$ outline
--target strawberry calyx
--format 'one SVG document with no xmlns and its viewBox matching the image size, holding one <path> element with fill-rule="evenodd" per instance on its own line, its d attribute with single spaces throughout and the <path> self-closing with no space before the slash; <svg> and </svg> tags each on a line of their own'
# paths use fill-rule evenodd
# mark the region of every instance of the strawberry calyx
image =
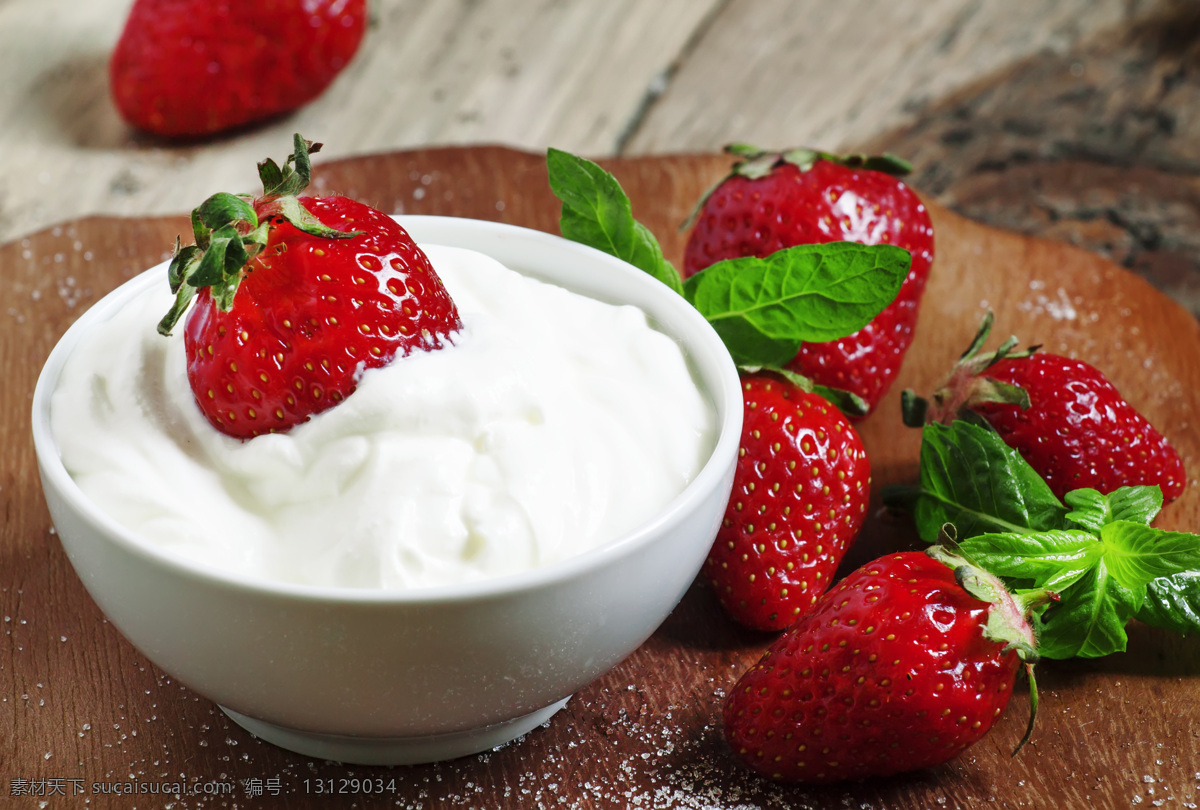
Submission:
<svg viewBox="0 0 1200 810">
<path fill-rule="evenodd" d="M 868 404 L 861 396 L 849 391 L 819 384 L 810 378 L 789 369 L 772 366 L 739 365 L 739 370 L 746 374 L 754 374 L 762 372 L 770 372 L 787 380 L 804 392 L 818 394 L 848 417 L 854 418 L 866 416 L 870 409 Z"/>
<path fill-rule="evenodd" d="M 889 152 L 881 155 L 854 154 L 842 155 L 803 147 L 780 150 L 767 150 L 745 143 L 733 143 L 725 146 L 724 152 L 737 158 L 728 175 L 723 177 L 704 192 L 687 218 L 680 227 L 681 231 L 688 230 L 694 224 L 705 204 L 720 186 L 732 177 L 740 177 L 751 180 L 765 177 L 781 165 L 790 164 L 797 166 L 801 171 L 809 171 L 819 159 L 849 168 L 859 168 L 886 173 L 897 177 L 906 175 L 912 171 L 911 163 Z"/>
<path fill-rule="evenodd" d="M 872 155 L 859 153 L 843 155 L 804 147 L 781 150 L 766 150 L 750 144 L 734 143 L 723 148 L 725 152 L 738 158 L 732 169 L 733 174 L 753 179 L 764 176 L 780 164 L 792 164 L 804 171 L 810 170 L 817 160 L 823 160 L 849 168 L 860 168 L 900 176 L 910 173 L 913 169 L 909 162 L 893 154 Z"/>
<path fill-rule="evenodd" d="M 1030 619 L 1043 608 L 1059 599 L 1057 593 L 1044 589 L 1036 589 L 1014 593 L 1010 591 L 1001 579 L 944 544 L 935 544 L 926 549 L 928 556 L 953 569 L 956 582 L 970 595 L 990 605 L 987 621 L 983 628 L 984 637 L 1003 646 L 1003 653 L 1014 652 L 1023 664 L 1029 684 L 1030 700 L 1030 714 L 1025 733 L 1012 752 L 1014 757 L 1032 736 L 1039 704 L 1034 668 L 1040 659 L 1037 639 Z"/>
<path fill-rule="evenodd" d="M 983 376 L 984 371 L 1002 360 L 1029 357 L 1039 349 L 1039 345 L 1017 349 L 1018 339 L 1012 335 L 992 352 L 981 352 L 994 323 L 994 312 L 989 310 L 985 315 L 969 347 L 962 354 L 943 383 L 937 387 L 928 401 L 908 388 L 901 394 L 901 410 L 904 424 L 909 427 L 920 427 L 930 423 L 948 424 L 959 418 L 979 423 L 980 419 L 971 408 L 976 405 L 989 402 L 1015 405 L 1022 410 L 1030 408 L 1030 397 L 1022 387 Z"/>
<path fill-rule="evenodd" d="M 925 550 L 929 556 L 953 569 L 956 580 L 962 588 L 976 598 L 992 605 L 983 635 L 991 640 L 1004 645 L 1004 652 L 1015 651 L 1022 661 L 1035 664 L 1039 660 L 1036 637 L 1029 619 L 1036 607 L 1054 601 L 1051 592 L 1043 590 L 1029 594 L 1015 594 L 1009 590 L 1000 578 L 979 566 L 960 553 L 950 550 L 946 545 L 936 544 Z"/>
<path fill-rule="evenodd" d="M 350 238 L 359 235 L 359 231 L 343 232 L 325 225 L 303 206 L 298 197 L 311 181 L 311 154 L 318 152 L 323 145 L 306 140 L 296 132 L 293 151 L 281 166 L 269 158 L 257 164 L 264 191 L 260 197 L 219 192 L 212 195 L 190 213 L 195 244 L 184 246 L 178 237 L 168 272 L 168 281 L 176 301 L 157 326 L 159 334 L 169 335 L 199 290 L 208 288 L 220 310 L 228 312 L 247 267 L 267 245 L 268 235 L 275 222 L 285 220 L 299 230 L 314 236 L 333 239 Z"/>
</svg>

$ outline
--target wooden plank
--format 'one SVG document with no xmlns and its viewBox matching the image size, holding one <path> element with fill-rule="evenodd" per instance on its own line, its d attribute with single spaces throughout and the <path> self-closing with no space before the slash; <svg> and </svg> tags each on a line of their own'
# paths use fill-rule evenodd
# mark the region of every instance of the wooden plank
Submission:
<svg viewBox="0 0 1200 810">
<path fill-rule="evenodd" d="M 1134 25 L 1096 38 L 1062 54 L 1040 54 L 951 95 L 926 109 L 916 123 L 855 144 L 865 151 L 894 150 L 914 163 L 909 182 L 926 196 L 973 219 L 1004 229 L 1050 237 L 1076 244 L 1137 272 L 1200 318 L 1200 180 L 1200 117 L 1190 113 L 1200 99 L 1200 77 L 1192 67 L 1200 58 L 1200 5 L 1179 3 Z"/>
<path fill-rule="evenodd" d="M 434 765 L 398 768 L 347 767 L 297 756 L 256 740 L 227 719 L 216 707 L 152 665 L 104 621 L 58 546 L 39 490 L 29 429 L 29 398 L 38 369 L 57 337 L 88 303 L 161 256 L 186 221 L 101 218 L 72 223 L 0 246 L 0 265 L 11 284 L 0 332 L 0 515 L 0 757 L 3 795 L 11 795 L 12 780 L 80 779 L 88 792 L 93 782 L 215 781 L 231 787 L 226 796 L 186 796 L 169 802 L 176 808 L 329 806 L 311 781 L 383 777 L 395 792 L 339 797 L 360 807 L 558 807 L 795 808 L 852 807 L 870 810 L 944 807 L 1123 807 L 1196 801 L 1200 739 L 1191 726 L 1200 709 L 1200 644 L 1143 627 L 1132 627 L 1128 652 L 1095 661 L 1043 662 L 1039 677 L 1042 701 L 1035 738 L 1014 761 L 1009 752 L 1023 731 L 1028 700 L 1023 686 L 988 737 L 946 766 L 895 778 L 813 789 L 768 784 L 739 767 L 720 736 L 720 704 L 739 674 L 759 656 L 771 637 L 742 631 L 724 616 L 703 582 L 694 586 L 661 629 L 627 661 L 578 693 L 551 722 L 498 751 Z M 985 305 L 997 307 L 999 331 L 1067 350 L 1100 366 L 1176 444 L 1191 472 L 1187 491 L 1162 514 L 1162 528 L 1193 530 L 1200 524 L 1200 435 L 1193 429 L 1200 396 L 1200 324 L 1133 275 L 1077 248 L 982 227 L 933 205 L 938 250 L 914 343 L 894 390 L 860 429 L 872 461 L 875 500 L 867 526 L 842 569 L 914 542 L 911 527 L 878 511 L 878 488 L 914 477 L 920 433 L 899 426 L 898 393 L 906 385 L 926 392 L 969 340 Z M 318 183 L 377 201 L 404 200 L 409 213 L 470 215 L 554 230 L 558 208 L 547 188 L 542 156 L 498 148 L 428 149 L 317 165 Z M 612 159 L 606 163 L 629 192 L 635 210 L 678 263 L 685 238 L 675 230 L 681 214 L 728 164 L 720 155 Z M 244 780 L 278 780 L 280 795 L 249 796 Z M 129 798 L 87 793 L 92 809 L 128 808 Z M 12 806 L 36 806 L 39 796 L 13 796 Z M 41 796 L 52 807 L 71 801 Z"/>
<path fill-rule="evenodd" d="M 772 0 L 443 0 L 382 0 L 374 5 L 374 21 L 360 54 L 328 93 L 301 111 L 265 126 L 201 144 L 164 144 L 133 134 L 121 122 L 108 98 L 106 60 L 132 0 L 45 0 L 0 5 L 0 181 L 0 241 L 88 213 L 152 214 L 184 212 L 215 189 L 250 190 L 256 161 L 281 152 L 295 129 L 327 143 L 330 156 L 342 157 L 421 145 L 499 143 L 537 150 L 552 145 L 595 156 L 714 149 L 737 138 L 772 145 L 805 141 L 835 147 L 904 123 L 939 96 L 1041 49 L 1062 49 L 1095 31 L 1148 13 L 1168 0 L 1025 0 L 1005 4 L 963 0 L 898 3 L 871 0 L 831 3 Z"/>
<path fill-rule="evenodd" d="M 583 153 L 608 154 L 642 105 L 647 88 L 653 86 L 720 0 L 442 0 L 389 0 L 372 4 L 373 22 L 358 56 L 324 95 L 295 114 L 264 126 L 202 144 L 164 144 L 132 133 L 119 118 L 108 96 L 107 59 L 132 0 L 43 0 L 37 3 L 0 3 L 0 145 L 0 242 L 51 224 L 93 213 L 145 214 L 185 212 L 216 190 L 243 191 L 256 186 L 254 164 L 265 157 L 286 155 L 294 130 L 326 143 L 332 156 L 346 156 L 426 144 L 495 142 L 538 149 L 553 145 Z"/>
<path fill-rule="evenodd" d="M 627 145 L 626 154 L 713 149 L 737 140 L 774 148 L 809 146 L 833 150 L 913 121 L 933 100 L 1043 50 L 1062 51 L 1090 35 L 1147 15 L 1167 4 L 1164 0 L 1018 0 L 999 2 L 975 0 L 931 0 L 905 3 L 868 0 L 789 2 L 785 0 L 732 0 L 691 51 Z"/>
</svg>

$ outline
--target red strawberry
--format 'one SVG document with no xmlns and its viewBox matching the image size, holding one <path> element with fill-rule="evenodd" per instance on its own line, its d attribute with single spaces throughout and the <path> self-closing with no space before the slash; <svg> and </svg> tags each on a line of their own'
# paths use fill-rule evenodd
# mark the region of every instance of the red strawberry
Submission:
<svg viewBox="0 0 1200 810">
<path fill-rule="evenodd" d="M 927 210 L 914 193 L 892 173 L 907 171 L 907 165 L 895 158 L 842 157 L 806 150 L 770 154 L 749 147 L 733 146 L 727 150 L 742 158 L 729 176 L 703 200 L 685 250 L 683 274 L 686 278 L 721 260 L 752 255 L 762 257 L 789 246 L 844 241 L 872 244 L 890 243 L 912 253 L 911 269 L 896 299 L 863 329 L 835 342 L 805 344 L 788 368 L 822 385 L 858 394 L 872 410 L 890 387 L 913 338 L 920 303 L 933 258 L 933 229 Z"/>
<path fill-rule="evenodd" d="M 202 137 L 282 114 L 304 105 L 324 91 L 355 54 L 366 28 L 366 0 L 256 0 L 244 3 L 209 0 L 135 0 L 110 62 L 110 85 L 117 108 L 129 123 L 147 132 L 168 137 Z"/>
<path fill-rule="evenodd" d="M 1091 488 L 1106 494 L 1125 485 L 1159 485 L 1167 503 L 1181 495 L 1186 479 L 1183 461 L 1164 436 L 1120 394 L 1100 370 L 1082 361 L 1032 350 L 1013 352 L 1014 337 L 994 353 L 979 353 L 993 321 L 989 312 L 974 342 L 928 405 L 906 393 L 906 424 L 922 425 L 926 420 L 946 423 L 962 415 L 964 407 L 985 419 L 1046 481 L 1059 499 L 1072 489 Z"/>
<path fill-rule="evenodd" d="M 840 560 L 864 522 L 870 487 L 870 463 L 858 434 L 842 414 L 819 394 L 805 392 L 788 380 L 769 374 L 743 376 L 744 422 L 733 488 L 733 494 L 703 571 L 724 607 L 738 622 L 755 629 L 780 630 L 796 622 L 830 585 Z"/>
<path fill-rule="evenodd" d="M 1037 647 L 1025 616 L 1030 605 L 1016 601 L 998 580 L 935 547 L 928 552 L 906 552 L 883 557 L 858 569 L 821 598 L 815 611 L 775 642 L 757 664 L 743 675 L 730 694 L 724 708 L 725 735 L 734 752 L 750 768 L 772 779 L 819 783 L 886 775 L 937 765 L 952 758 L 986 734 L 1009 701 L 1018 667 L 1024 660 L 1031 676 Z"/>
<path fill-rule="evenodd" d="M 440 348 L 462 326 L 456 308 L 424 253 L 393 219 L 359 202 L 342 197 L 296 197 L 309 180 L 308 155 L 320 148 L 296 135 L 296 150 L 281 169 L 272 160 L 259 164 L 266 194 L 252 202 L 226 194 L 215 195 L 193 213 L 197 244 L 177 250 L 169 275 L 178 301 L 158 329 L 167 334 L 194 297 L 198 299 L 185 326 L 188 378 L 201 411 L 218 430 L 239 438 L 284 431 L 343 400 L 354 391 L 362 370 L 386 365 L 397 355 Z"/>
</svg>

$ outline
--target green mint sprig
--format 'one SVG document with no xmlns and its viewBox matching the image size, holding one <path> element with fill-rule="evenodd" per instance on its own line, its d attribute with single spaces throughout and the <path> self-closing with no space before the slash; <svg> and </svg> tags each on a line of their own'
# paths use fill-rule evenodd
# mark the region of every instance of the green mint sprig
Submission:
<svg viewBox="0 0 1200 810">
<path fill-rule="evenodd" d="M 547 154 L 547 166 L 552 190 L 562 203 L 560 230 L 565 238 L 590 246 L 627 261 L 682 294 L 682 280 L 675 268 L 665 260 L 661 247 L 653 234 L 633 217 L 631 203 L 616 179 L 598 165 L 561 150 L 550 148 Z"/>
<path fill-rule="evenodd" d="M 1050 590 L 1060 597 L 1036 617 L 1040 653 L 1044 658 L 1098 657 L 1125 650 L 1127 641 L 1125 627 L 1132 618 L 1179 633 L 1200 632 L 1200 535 L 1156 529 L 1150 525 L 1162 506 L 1162 493 L 1157 486 L 1124 487 L 1106 495 L 1088 488 L 1068 492 L 1063 504 L 1050 491 L 1044 480 L 992 430 L 960 419 L 948 425 L 932 424 L 923 427 L 919 484 L 914 487 L 898 486 L 884 490 L 885 503 L 906 508 L 914 517 L 918 533 L 924 542 L 937 543 L 951 525 L 960 551 L 984 569 L 1001 577 L 1018 594 L 1038 590 Z"/>
<path fill-rule="evenodd" d="M 329 239 L 347 239 L 359 235 L 358 231 L 344 232 L 325 225 L 301 204 L 297 197 L 311 181 L 311 155 L 321 150 L 322 144 L 305 140 L 299 132 L 293 136 L 293 151 L 281 166 L 270 158 L 258 163 L 259 175 L 264 187 L 263 195 L 257 197 L 217 192 L 192 211 L 191 220 L 195 243 L 184 247 L 178 238 L 168 270 L 168 281 L 175 298 L 173 305 L 157 326 L 159 334 L 169 335 L 188 308 L 199 290 L 207 287 L 219 309 L 229 311 L 249 263 L 265 249 L 274 218 L 280 217 L 305 233 Z"/>
<path fill-rule="evenodd" d="M 889 245 L 865 246 L 851 241 L 789 247 L 763 258 L 747 257 L 720 261 L 683 282 L 683 296 L 709 320 L 740 365 L 781 366 L 794 358 L 803 342 L 827 342 L 849 335 L 865 326 L 894 299 L 908 271 L 912 256 L 905 250 Z"/>
<path fill-rule="evenodd" d="M 736 363 L 744 368 L 779 370 L 797 354 L 803 342 L 828 342 L 860 330 L 894 299 L 910 269 L 911 254 L 893 245 L 864 245 L 847 241 L 783 249 L 765 258 L 746 257 L 719 262 L 684 281 L 665 257 L 653 234 L 633 218 L 631 203 L 615 178 L 595 163 L 558 149 L 546 153 L 550 187 L 562 203 L 560 226 L 563 236 L 621 258 L 646 272 L 679 293 L 702 313 L 722 338 Z M 865 412 L 865 405 L 854 396 L 807 384 L 811 390 L 818 390 L 845 410 Z"/>
</svg>

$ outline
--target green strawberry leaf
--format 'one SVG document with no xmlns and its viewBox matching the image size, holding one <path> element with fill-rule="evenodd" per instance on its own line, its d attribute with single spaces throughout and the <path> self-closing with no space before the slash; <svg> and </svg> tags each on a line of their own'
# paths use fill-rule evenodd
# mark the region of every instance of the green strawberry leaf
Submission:
<svg viewBox="0 0 1200 810">
<path fill-rule="evenodd" d="M 259 175 L 264 187 L 264 195 L 268 197 L 283 196 L 295 196 L 306 188 L 311 178 L 311 155 L 321 151 L 322 143 L 306 141 L 299 132 L 293 135 L 293 150 L 281 167 L 271 159 L 266 159 L 258 164 Z"/>
<path fill-rule="evenodd" d="M 268 210 L 279 213 L 292 225 L 303 232 L 315 236 L 331 239 L 351 238 L 361 235 L 362 231 L 340 231 L 323 223 L 304 206 L 296 196 L 286 195 L 278 198 Z M 264 246 L 266 230 L 262 230 L 264 237 L 261 242 Z"/>
<path fill-rule="evenodd" d="M 193 274 L 201 259 L 203 252 L 200 247 L 196 245 L 182 246 L 178 237 L 171 263 L 168 268 L 168 283 L 172 293 L 177 293 L 184 284 L 185 280 Z"/>
<path fill-rule="evenodd" d="M 819 395 L 832 404 L 845 415 L 852 417 L 864 417 L 869 414 L 870 408 L 867 402 L 860 396 L 852 392 L 819 384 L 805 377 L 787 369 L 774 369 L 779 373 L 791 380 L 802 390 L 813 392 Z"/>
<path fill-rule="evenodd" d="M 168 280 L 171 290 L 176 296 L 171 308 L 159 323 L 157 329 L 160 334 L 169 335 L 200 287 L 209 287 L 215 301 L 224 311 L 228 311 L 240 280 L 242 266 L 250 259 L 241 237 L 233 224 L 227 224 L 211 232 L 208 247 L 205 251 L 195 245 L 180 247 L 177 240 L 176 252 L 168 268 Z"/>
<path fill-rule="evenodd" d="M 688 279 L 683 286 L 684 296 L 709 320 L 739 363 L 753 365 L 782 365 L 793 358 L 803 342 L 828 342 L 850 334 L 866 325 L 894 299 L 909 270 L 911 256 L 906 250 L 888 245 L 867 246 L 851 242 L 836 242 L 817 245 L 800 245 L 780 250 L 764 258 L 748 257 L 720 261 Z"/>
<path fill-rule="evenodd" d="M 207 249 L 212 229 L 204 223 L 201 217 L 200 208 L 195 208 L 191 214 L 191 220 L 195 241 L 194 247 L 201 251 Z M 177 236 L 177 251 L 179 240 Z"/>
<path fill-rule="evenodd" d="M 258 163 L 259 176 L 264 188 L 264 193 L 268 194 L 275 193 L 283 185 L 284 177 L 282 168 L 271 158 L 267 158 Z"/>
<path fill-rule="evenodd" d="M 843 414 L 853 417 L 863 417 L 869 413 L 869 407 L 863 398 L 852 392 L 826 386 L 816 383 L 810 378 L 784 367 L 778 366 L 743 365 L 739 367 L 746 373 L 752 374 L 765 370 L 770 371 L 784 378 L 801 390 L 810 393 L 817 393 L 840 410 Z"/>
<path fill-rule="evenodd" d="M 616 179 L 596 164 L 561 150 L 550 148 L 547 153 L 547 165 L 551 189 L 562 203 L 560 230 L 565 238 L 593 247 L 624 260 L 653 276 L 677 292 L 682 293 L 682 282 L 678 271 L 665 260 L 660 245 L 651 232 L 633 218 L 631 203 Z"/>
<path fill-rule="evenodd" d="M 239 279 L 242 267 L 248 259 L 241 237 L 234 225 L 228 224 L 212 232 L 209 247 L 204 253 L 195 272 L 184 280 L 195 288 L 212 287 L 225 284 L 229 278 Z"/>
<path fill-rule="evenodd" d="M 936 542 L 944 524 L 953 524 L 959 541 L 981 534 L 1042 532 L 1066 528 L 1064 518 L 1067 511 L 1040 476 L 992 430 L 959 420 L 948 425 L 932 424 L 924 426 L 920 458 L 920 484 L 915 488 L 894 488 L 885 493 L 885 501 L 893 505 L 904 505 L 912 511 L 920 537 L 928 543 Z"/>
<path fill-rule="evenodd" d="M 186 281 L 189 277 L 195 273 L 200 263 L 203 252 L 200 247 L 193 245 L 182 247 L 177 237 L 175 252 L 168 268 L 168 280 L 171 291 L 176 296 L 171 308 L 161 320 L 157 327 L 158 332 L 163 335 L 170 335 L 171 331 L 191 302 L 198 290 Z"/>
</svg>

